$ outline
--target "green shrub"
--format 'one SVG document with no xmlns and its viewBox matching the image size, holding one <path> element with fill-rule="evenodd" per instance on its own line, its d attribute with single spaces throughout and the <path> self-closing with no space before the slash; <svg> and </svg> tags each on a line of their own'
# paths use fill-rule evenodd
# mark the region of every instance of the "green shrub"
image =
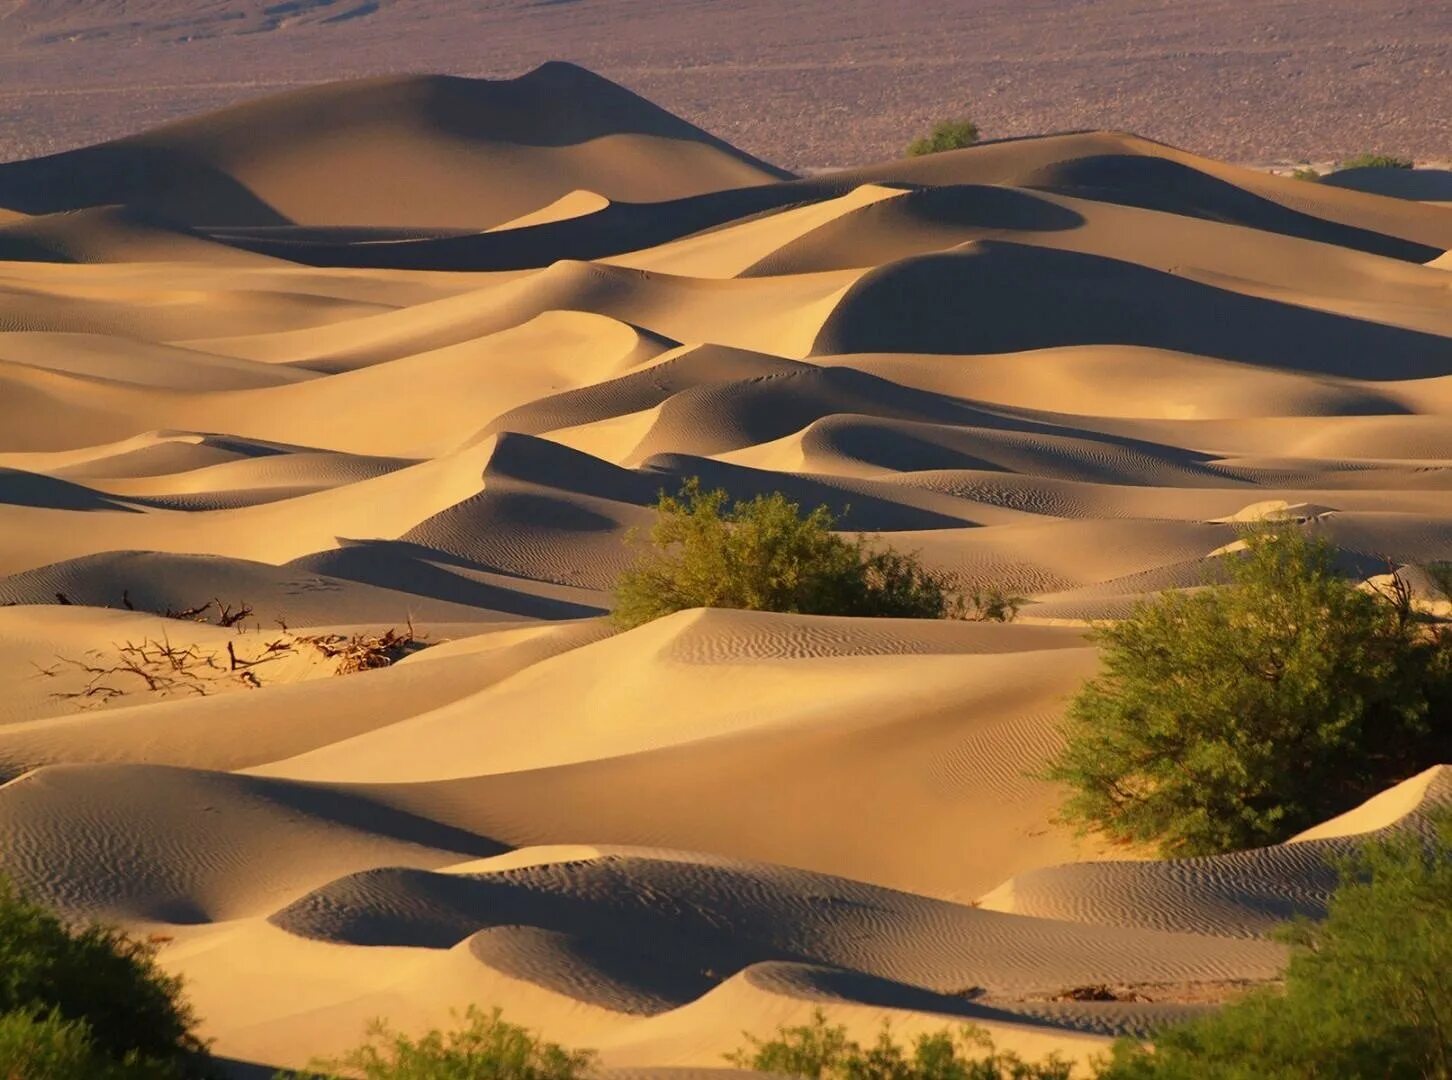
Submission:
<svg viewBox="0 0 1452 1080">
<path fill-rule="evenodd" d="M 1452 1079 L 1452 840 L 1452 813 L 1442 812 L 1432 842 L 1410 835 L 1373 843 L 1342 867 L 1342 880 L 1323 924 L 1295 923 L 1285 935 L 1293 947 L 1284 992 L 1259 991 L 1197 1022 L 1160 1031 L 1153 1051 L 1128 1041 L 1116 1045 L 1112 1060 L 1100 1073 L 1102 1080 L 1317 1080 L 1324 1078 Z"/>
<path fill-rule="evenodd" d="M 339 1059 L 316 1063 L 306 1077 L 348 1076 L 366 1080 L 573 1080 L 586 1074 L 594 1058 L 591 1052 L 570 1050 L 543 1040 L 528 1029 L 503 1021 L 499 1008 L 487 1014 L 472 1006 L 465 1012 L 463 1027 L 446 1033 L 435 1030 L 415 1040 L 391 1031 L 381 1020 L 371 1025 L 367 1042 Z"/>
<path fill-rule="evenodd" d="M 906 149 L 909 156 L 921 156 L 964 148 L 976 144 L 979 139 L 979 129 L 970 119 L 963 119 L 944 121 L 936 126 L 929 135 L 914 140 Z"/>
<path fill-rule="evenodd" d="M 41 1016 L 25 1011 L 13 1011 L 0 1015 L 0 1076 L 8 1080 L 75 1080 L 80 1077 L 105 1076 L 106 1064 L 99 1060 L 87 1025 L 81 1021 L 67 1021 L 52 1012 Z"/>
<path fill-rule="evenodd" d="M 946 1030 L 917 1037 L 908 1048 L 896 1042 L 886 1024 L 873 1045 L 865 1047 L 847 1038 L 846 1027 L 830 1025 L 819 1009 L 807 1025 L 780 1028 L 774 1038 L 763 1040 L 747 1034 L 749 1046 L 727 1056 L 727 1060 L 741 1068 L 766 1073 L 819 1080 L 1069 1080 L 1072 1066 L 1056 1057 L 1029 1064 L 1015 1054 L 996 1050 L 991 1039 L 980 1030 L 967 1026 L 956 1032 Z"/>
<path fill-rule="evenodd" d="M 202 1076 L 207 1064 L 203 1046 L 192 1033 L 194 1018 L 179 996 L 180 980 L 163 973 L 154 962 L 153 948 L 111 928 L 95 925 L 71 928 L 46 909 L 22 897 L 10 882 L 0 879 L 0 1014 L 6 1015 L 5 1037 L 13 1047 L 28 1038 L 54 1056 L 78 1052 L 83 1036 L 96 1059 L 129 1065 L 134 1076 Z"/>
<path fill-rule="evenodd" d="M 1411 169 L 1415 167 L 1413 159 L 1381 154 L 1364 153 L 1338 163 L 1337 171 L 1361 168 L 1378 168 Z"/>
<path fill-rule="evenodd" d="M 913 557 L 888 548 L 875 548 L 859 536 L 854 542 L 834 534 L 835 518 L 824 505 L 803 516 L 799 506 L 778 492 L 731 504 L 724 490 L 703 491 L 695 478 L 686 482 L 678 497 L 661 494 L 649 545 L 635 565 L 621 574 L 615 589 L 614 623 L 627 629 L 684 609 L 711 607 L 811 614 L 928 618 L 946 617 L 960 610 L 940 577 L 922 567 Z"/>
<path fill-rule="evenodd" d="M 1245 552 L 1227 560 L 1233 585 L 1169 593 L 1139 606 L 1125 621 L 1097 628 L 1102 670 L 1071 702 L 1064 726 L 1065 746 L 1045 774 L 1070 786 L 1064 817 L 1120 839 L 1158 842 L 1167 855 L 1204 854 L 1272 843 L 1346 810 L 1447 755 L 1452 703 L 1452 638 L 1419 622 L 1405 600 L 1363 590 L 1334 572 L 1329 545 L 1290 527 L 1247 532 Z"/>
<path fill-rule="evenodd" d="M 1321 173 L 1313 167 L 1309 166 L 1295 169 L 1291 174 L 1292 178 L 1310 182 L 1318 182 L 1321 178 Z"/>
<path fill-rule="evenodd" d="M 1027 598 L 1009 593 L 997 586 L 974 589 L 961 599 L 955 598 L 951 612 L 951 616 L 965 619 L 969 621 L 1012 622 L 1026 602 Z"/>
</svg>

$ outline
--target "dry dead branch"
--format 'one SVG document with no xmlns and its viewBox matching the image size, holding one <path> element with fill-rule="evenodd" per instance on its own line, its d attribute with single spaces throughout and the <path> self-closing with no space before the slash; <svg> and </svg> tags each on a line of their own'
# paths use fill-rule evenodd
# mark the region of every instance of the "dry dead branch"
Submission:
<svg viewBox="0 0 1452 1080">
<path fill-rule="evenodd" d="M 162 613 L 165 618 L 187 621 L 205 621 L 201 618 L 212 606 L 213 601 L 208 601 L 202 605 L 179 610 L 168 608 Z"/>
<path fill-rule="evenodd" d="M 243 620 L 253 614 L 253 607 L 244 603 L 235 610 L 218 599 L 213 600 L 219 610 L 218 625 L 229 628 L 235 626 Z"/>
<path fill-rule="evenodd" d="M 350 674 L 389 666 L 410 653 L 424 647 L 410 619 L 404 631 L 391 628 L 379 635 L 361 633 L 348 636 L 336 634 L 299 636 L 296 641 L 312 646 L 326 658 L 338 660 L 337 675 Z"/>
</svg>

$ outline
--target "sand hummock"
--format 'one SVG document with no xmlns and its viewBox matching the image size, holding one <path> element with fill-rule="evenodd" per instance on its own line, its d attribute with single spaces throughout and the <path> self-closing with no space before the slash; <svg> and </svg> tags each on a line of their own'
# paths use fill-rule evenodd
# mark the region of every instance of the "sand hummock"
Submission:
<svg viewBox="0 0 1452 1080">
<path fill-rule="evenodd" d="M 128 139 L 0 169 L 0 870 L 64 911 L 160 936 L 162 963 L 182 975 L 218 1053 L 237 1062 L 294 1067 L 351 1045 L 374 1015 L 416 1031 L 473 1002 L 600 1054 L 609 1069 L 722 1069 L 743 1028 L 763 1033 L 821 1007 L 862 1035 L 890 1016 L 908 1034 L 970 1019 L 1019 1051 L 1076 1057 L 1280 973 L 1285 955 L 1265 932 L 1284 917 L 1323 912 L 1337 857 L 1357 835 L 1419 827 L 1431 805 L 1452 800 L 1448 767 L 1435 768 L 1281 846 L 1177 864 L 1073 834 L 1055 820 L 1058 792 L 1034 774 L 1056 747 L 1062 706 L 1097 663 L 1084 629 L 1156 591 L 1202 584 L 1245 520 L 1290 516 L 1325 535 L 1364 576 L 1452 555 L 1452 209 L 1411 198 L 1253 173 L 1116 131 L 1047 136 L 795 179 L 587 71 L 552 63 L 508 82 L 412 77 L 326 85 L 183 121 Z M 743 497 L 775 490 L 837 512 L 971 586 L 998 586 L 1029 599 L 1014 624 L 848 619 L 697 609 L 619 634 L 601 616 L 658 492 L 694 475 Z M 338 643 L 399 638 L 386 666 L 339 676 Z M 1054 1002 L 1065 989 L 1097 983 L 1138 987 L 1134 1002 Z"/>
</svg>

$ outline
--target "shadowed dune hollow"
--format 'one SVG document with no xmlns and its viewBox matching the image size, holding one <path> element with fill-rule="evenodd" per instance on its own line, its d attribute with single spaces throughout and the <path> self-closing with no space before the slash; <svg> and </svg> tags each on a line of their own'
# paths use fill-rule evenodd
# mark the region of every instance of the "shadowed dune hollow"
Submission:
<svg viewBox="0 0 1452 1080">
<path fill-rule="evenodd" d="M 970 1018 L 1024 1053 L 1094 1054 L 1112 1038 L 1194 1010 L 1210 989 L 1276 978 L 1285 956 L 1265 932 L 1284 917 L 1323 911 L 1337 856 L 1357 834 L 1418 827 L 1431 805 L 1452 799 L 1452 772 L 1434 768 L 1295 842 L 1175 864 L 1076 838 L 1054 820 L 1057 792 L 1032 774 L 1055 749 L 1063 702 L 1096 667 L 1084 628 L 1159 590 L 1201 584 L 1240 520 L 1289 509 L 1363 568 L 1452 558 L 1452 229 L 1438 179 L 1316 185 L 1245 171 L 1120 132 L 1047 135 L 809 178 L 793 178 L 578 67 L 552 63 L 508 83 L 412 77 L 326 85 L 0 171 L 0 868 L 62 910 L 160 934 L 222 1056 L 292 1067 L 351 1045 L 372 1015 L 418 1030 L 473 1001 L 601 1054 L 609 1069 L 718 1068 L 744 1028 L 764 1032 L 822 1007 L 863 1035 L 889 1015 L 909 1034 Z M 968 587 L 995 585 L 1030 598 L 1016 623 L 916 622 L 690 610 L 622 634 L 600 617 L 658 492 L 694 475 L 743 497 L 778 490 L 912 551 Z M 378 634 L 410 623 L 430 647 L 344 679 L 312 640 Z M 1145 1001 L 1054 1002 L 1068 987 L 1138 986 Z"/>
</svg>

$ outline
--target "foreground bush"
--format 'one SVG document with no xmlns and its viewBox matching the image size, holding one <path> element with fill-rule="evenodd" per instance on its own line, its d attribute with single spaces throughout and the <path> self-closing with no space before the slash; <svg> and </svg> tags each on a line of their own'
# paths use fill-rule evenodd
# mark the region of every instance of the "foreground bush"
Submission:
<svg viewBox="0 0 1452 1080">
<path fill-rule="evenodd" d="M 587 1072 L 594 1056 L 589 1051 L 573 1051 L 543 1040 L 525 1028 L 504 1021 L 498 1008 L 487 1014 L 472 1006 L 465 1014 L 463 1027 L 446 1033 L 435 1030 L 415 1040 L 393 1032 L 380 1021 L 370 1028 L 368 1042 L 340 1059 L 318 1063 L 306 1076 L 317 1078 L 339 1076 L 369 1080 L 574 1080 Z"/>
<path fill-rule="evenodd" d="M 1029 1063 L 1014 1054 L 996 1050 L 989 1036 L 971 1027 L 919 1036 L 906 1048 L 895 1040 L 886 1025 L 873 1045 L 865 1047 L 847 1038 L 846 1027 L 830 1025 L 820 1009 L 806 1025 L 782 1028 L 768 1041 L 748 1035 L 749 1047 L 728 1056 L 728 1060 L 742 1069 L 814 1080 L 1069 1080 L 1072 1066 L 1054 1056 L 1038 1063 Z"/>
<path fill-rule="evenodd" d="M 723 490 L 703 491 L 696 480 L 690 480 L 677 498 L 663 494 L 657 504 L 658 518 L 650 533 L 650 547 L 617 581 L 612 619 L 623 628 L 633 627 L 684 609 L 708 607 L 826 615 L 939 618 L 959 610 L 942 580 L 909 556 L 889 548 L 875 549 L 860 537 L 853 542 L 834 534 L 835 518 L 824 505 L 803 516 L 800 507 L 779 492 L 732 504 Z M 1009 618 L 1009 598 L 987 598 L 997 615 Z"/>
<path fill-rule="evenodd" d="M 937 125 L 929 135 L 915 140 L 908 146 L 907 153 L 911 156 L 921 156 L 964 148 L 976 144 L 979 139 L 979 128 L 969 119 L 960 119 L 943 122 Z"/>
<path fill-rule="evenodd" d="M 1293 947 L 1284 992 L 1258 992 L 1202 1020 L 1158 1033 L 1153 1051 L 1128 1041 L 1116 1046 L 1112 1061 L 1099 1073 L 1106 1080 L 1321 1080 L 1325 1078 L 1386 1078 L 1390 1080 L 1449 1080 L 1452 1076 L 1452 843 L 1452 813 L 1443 812 L 1431 844 L 1412 836 L 1374 843 L 1342 868 L 1343 882 L 1334 895 L 1324 924 L 1298 923 L 1286 934 Z"/>
<path fill-rule="evenodd" d="M 155 964 L 152 948 L 113 929 L 97 926 L 69 927 L 48 910 L 23 898 L 8 881 L 0 879 L 0 1062 L 0 1075 L 7 1080 L 47 1080 L 50 1076 L 187 1077 L 205 1074 L 206 1060 L 202 1045 L 191 1033 L 195 1018 L 179 997 L 180 981 L 163 973 Z M 66 1073 L 66 1061 L 90 1061 L 87 1071 Z"/>
<path fill-rule="evenodd" d="M 1364 153 L 1338 163 L 1337 171 L 1361 168 L 1377 168 L 1410 169 L 1414 168 L 1414 163 L 1412 159 L 1380 154 Z"/>
<path fill-rule="evenodd" d="M 7 1080 L 74 1080 L 81 1077 L 102 1077 L 122 1075 L 115 1064 L 106 1062 L 97 1052 L 88 1028 L 82 1021 L 65 1021 L 52 1012 L 43 1016 L 23 1011 L 15 1011 L 0 1015 L 0 1076 Z"/>
<path fill-rule="evenodd" d="M 1334 572 L 1327 543 L 1287 528 L 1248 532 L 1246 552 L 1227 561 L 1233 583 L 1193 593 L 1173 592 L 1138 607 L 1127 619 L 1095 631 L 1102 648 L 1101 673 L 1071 702 L 1065 725 L 1066 744 L 1046 775 L 1070 786 L 1065 817 L 1123 840 L 1156 841 L 1168 855 L 1208 854 L 1275 842 L 1339 813 L 1447 756 L 1452 722 L 1452 640 L 1417 621 L 1406 600 L 1363 591 Z"/>
</svg>

